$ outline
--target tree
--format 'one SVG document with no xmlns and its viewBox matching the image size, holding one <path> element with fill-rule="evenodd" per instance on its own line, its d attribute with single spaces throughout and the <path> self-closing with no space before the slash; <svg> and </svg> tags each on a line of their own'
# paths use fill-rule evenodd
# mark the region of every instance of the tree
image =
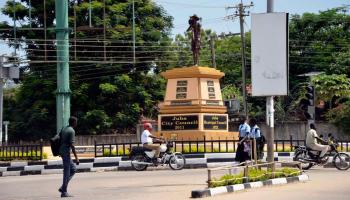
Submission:
<svg viewBox="0 0 350 200">
<path fill-rule="evenodd" d="M 335 59 L 334 63 L 331 64 L 329 70 L 329 72 L 336 74 L 346 74 L 349 78 L 350 76 L 350 50 L 343 52 L 338 52 L 334 54 Z"/>
<path fill-rule="evenodd" d="M 334 98 L 339 99 L 346 98 L 350 98 L 350 80 L 345 74 L 339 75 L 334 74 L 332 75 L 321 74 L 312 78 L 312 82 L 315 87 L 316 95 L 319 100 L 330 101 L 334 100 Z"/>
<path fill-rule="evenodd" d="M 107 0 L 105 6 L 101 1 L 92 0 L 92 27 L 89 27 L 89 20 L 88 16 L 89 2 L 78 0 L 75 5 L 72 1 L 69 6 L 69 25 L 73 30 L 70 34 L 70 64 L 72 108 L 71 113 L 79 118 L 81 123 L 80 127 L 83 134 L 95 133 L 97 134 L 104 133 L 107 129 L 128 130 L 134 126 L 141 114 L 154 117 L 157 112 L 157 102 L 163 99 L 164 87 L 164 81 L 159 77 L 158 73 L 166 69 L 170 64 L 162 60 L 168 60 L 168 49 L 171 43 L 169 36 L 172 25 L 172 17 L 168 15 L 163 8 L 148 0 L 135 0 L 136 59 L 133 63 L 132 22 L 132 0 Z M 31 1 L 32 9 L 32 18 L 29 22 L 29 0 L 23 0 L 13 5 L 13 1 L 8 1 L 2 10 L 3 14 L 12 17 L 15 9 L 18 29 L 16 33 L 16 40 L 8 22 L 0 22 L 0 36 L 7 39 L 10 45 L 20 47 L 26 52 L 27 58 L 33 61 L 42 61 L 46 59 L 49 62 L 31 63 L 22 67 L 21 85 L 13 101 L 14 106 L 5 113 L 11 122 L 11 131 L 16 133 L 14 139 L 31 140 L 42 138 L 48 138 L 55 133 L 56 115 L 55 106 L 56 72 L 55 15 L 55 0 L 46 0 L 46 7 L 47 41 L 44 40 L 44 13 L 42 1 Z M 89 64 L 78 64 L 79 61 L 89 61 Z M 37 29 L 27 30 L 21 30 L 30 26 Z M 106 40 L 104 40 L 104 23 L 106 30 Z M 106 14 L 102 14 L 105 7 Z"/>
<path fill-rule="evenodd" d="M 349 48 L 350 32 L 348 31 L 350 27 L 350 16 L 345 12 L 349 11 L 350 6 L 341 7 L 330 9 L 326 11 L 321 11 L 317 14 L 305 13 L 302 16 L 298 15 L 292 15 L 289 25 L 290 49 L 290 81 L 292 89 L 296 85 L 303 81 L 297 76 L 301 74 L 314 71 L 321 71 L 330 74 L 335 72 L 328 67 L 333 63 L 334 63 L 337 57 L 337 53 L 346 52 Z"/>
</svg>

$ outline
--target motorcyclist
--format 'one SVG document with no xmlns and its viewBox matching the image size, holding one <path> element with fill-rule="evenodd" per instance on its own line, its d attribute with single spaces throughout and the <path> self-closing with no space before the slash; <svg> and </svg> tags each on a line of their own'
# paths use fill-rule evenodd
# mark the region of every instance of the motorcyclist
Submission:
<svg viewBox="0 0 350 200">
<path fill-rule="evenodd" d="M 306 146 L 311 149 L 317 151 L 321 151 L 319 158 L 319 160 L 323 160 L 322 159 L 329 149 L 329 146 L 327 145 L 323 145 L 319 143 L 324 143 L 325 141 L 318 136 L 316 132 L 316 129 L 315 124 L 311 123 L 310 125 L 310 129 L 307 133 L 306 140 Z"/>
<path fill-rule="evenodd" d="M 151 160 L 155 163 L 160 162 L 159 156 L 160 152 L 160 145 L 158 144 L 154 144 L 154 142 L 159 142 L 164 141 L 160 138 L 158 138 L 152 135 L 151 133 L 152 129 L 152 125 L 149 123 L 145 123 L 143 124 L 144 130 L 141 136 L 141 142 L 143 145 L 143 147 L 150 149 L 155 150 L 154 158 Z"/>
</svg>

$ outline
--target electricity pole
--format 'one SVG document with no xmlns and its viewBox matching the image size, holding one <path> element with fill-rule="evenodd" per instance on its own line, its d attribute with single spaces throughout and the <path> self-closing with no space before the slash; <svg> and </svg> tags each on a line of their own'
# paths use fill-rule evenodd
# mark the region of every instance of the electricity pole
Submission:
<svg viewBox="0 0 350 200">
<path fill-rule="evenodd" d="M 216 69 L 217 68 L 216 66 L 216 62 L 215 47 L 214 42 L 215 38 L 214 35 L 211 35 L 210 38 L 210 45 L 211 51 L 212 63 L 212 67 Z"/>
<path fill-rule="evenodd" d="M 69 85 L 69 38 L 68 15 L 68 0 L 55 0 L 56 28 L 57 50 L 57 86 L 56 97 L 57 103 L 56 101 L 57 121 L 57 134 L 64 126 L 68 125 L 68 120 L 70 116 L 70 95 L 71 93 Z"/>
<path fill-rule="evenodd" d="M 136 43 L 135 39 L 136 41 L 135 30 L 135 4 L 134 0 L 132 2 L 132 10 L 133 26 L 132 24 L 133 28 L 132 31 L 133 29 L 133 62 L 135 65 L 136 61 L 136 50 L 135 41 Z"/>
<path fill-rule="evenodd" d="M 243 4 L 242 0 L 241 1 L 241 3 L 236 6 L 232 7 L 227 7 L 227 9 L 236 9 L 235 14 L 228 17 L 239 17 L 240 21 L 240 32 L 242 45 L 241 49 L 242 69 L 242 83 L 243 103 L 243 108 L 245 117 L 248 117 L 247 101 L 246 86 L 246 52 L 245 54 L 246 48 L 245 34 L 244 27 L 244 17 L 249 16 L 249 12 L 250 11 L 246 12 L 246 9 L 252 7 L 253 5 L 253 3 L 246 5 Z"/>
</svg>

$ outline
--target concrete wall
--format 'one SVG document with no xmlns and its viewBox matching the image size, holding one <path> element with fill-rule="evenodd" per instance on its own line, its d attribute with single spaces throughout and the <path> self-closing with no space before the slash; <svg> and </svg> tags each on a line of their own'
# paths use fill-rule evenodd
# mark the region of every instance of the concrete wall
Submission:
<svg viewBox="0 0 350 200">
<path fill-rule="evenodd" d="M 285 122 L 283 123 L 276 123 L 275 126 L 275 139 L 280 140 L 285 139 L 289 139 L 290 135 L 292 135 L 293 139 L 304 140 L 306 135 L 306 133 L 309 129 L 306 122 Z M 328 133 L 332 133 L 335 137 L 336 139 L 341 140 L 345 140 L 349 141 L 350 139 L 350 133 L 345 135 L 344 131 L 329 123 L 323 122 L 317 122 L 316 124 L 318 136 L 319 135 L 323 134 L 325 138 L 326 136 L 327 138 Z M 269 128 L 266 124 L 262 123 L 258 124 L 265 136 L 269 132 Z M 239 123 L 234 122 L 230 122 L 229 126 L 229 130 L 232 131 L 237 131 L 238 129 Z"/>
</svg>

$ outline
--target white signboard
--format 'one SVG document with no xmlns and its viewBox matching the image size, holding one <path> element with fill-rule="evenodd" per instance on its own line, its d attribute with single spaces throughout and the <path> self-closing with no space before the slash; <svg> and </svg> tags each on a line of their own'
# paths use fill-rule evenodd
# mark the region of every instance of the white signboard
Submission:
<svg viewBox="0 0 350 200">
<path fill-rule="evenodd" d="M 252 78 L 252 96 L 275 96 L 288 95 L 288 21 L 288 13 L 265 13 L 261 14 L 252 14 L 251 25 L 251 32 Z"/>
</svg>

